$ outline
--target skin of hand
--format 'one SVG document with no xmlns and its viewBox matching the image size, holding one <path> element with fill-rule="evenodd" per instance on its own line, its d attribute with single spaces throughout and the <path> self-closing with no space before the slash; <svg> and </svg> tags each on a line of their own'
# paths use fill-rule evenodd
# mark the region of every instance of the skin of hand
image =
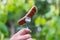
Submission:
<svg viewBox="0 0 60 40">
<path fill-rule="evenodd" d="M 29 33 L 32 31 L 30 29 L 24 28 L 22 29 L 12 36 L 10 40 L 32 40 L 31 35 Z"/>
</svg>

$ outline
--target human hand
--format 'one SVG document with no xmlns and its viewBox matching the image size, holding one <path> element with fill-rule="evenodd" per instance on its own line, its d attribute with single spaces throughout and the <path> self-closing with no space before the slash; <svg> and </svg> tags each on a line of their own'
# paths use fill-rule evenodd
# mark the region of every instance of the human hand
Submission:
<svg viewBox="0 0 60 40">
<path fill-rule="evenodd" d="M 10 40 L 32 40 L 31 35 L 29 33 L 32 31 L 26 28 L 24 28 L 22 29 L 14 35 L 12 36 Z"/>
</svg>

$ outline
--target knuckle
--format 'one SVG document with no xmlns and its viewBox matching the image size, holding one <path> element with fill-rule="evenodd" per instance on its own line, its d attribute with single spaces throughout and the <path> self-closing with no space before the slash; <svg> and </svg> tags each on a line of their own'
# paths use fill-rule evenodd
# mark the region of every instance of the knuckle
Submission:
<svg viewBox="0 0 60 40">
<path fill-rule="evenodd" d="M 29 37 L 31 37 L 31 35 L 29 34 L 26 35 Z"/>
</svg>

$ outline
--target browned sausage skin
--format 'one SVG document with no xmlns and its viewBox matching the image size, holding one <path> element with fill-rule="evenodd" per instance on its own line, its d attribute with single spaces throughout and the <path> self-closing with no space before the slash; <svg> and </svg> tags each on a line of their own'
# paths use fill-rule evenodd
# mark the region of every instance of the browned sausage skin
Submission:
<svg viewBox="0 0 60 40">
<path fill-rule="evenodd" d="M 35 7 L 34 5 L 25 16 L 19 20 L 18 19 L 18 24 L 21 25 L 25 23 L 25 18 L 28 17 L 32 18 L 34 15 L 37 9 L 36 5 Z"/>
</svg>

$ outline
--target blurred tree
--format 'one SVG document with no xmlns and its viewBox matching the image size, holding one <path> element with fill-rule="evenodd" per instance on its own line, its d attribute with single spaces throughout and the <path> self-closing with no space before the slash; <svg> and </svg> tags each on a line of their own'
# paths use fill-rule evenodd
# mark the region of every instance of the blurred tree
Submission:
<svg viewBox="0 0 60 40">
<path fill-rule="evenodd" d="M 11 37 L 15 32 L 15 28 L 14 25 L 15 27 L 17 23 L 17 19 L 18 20 L 25 15 L 34 4 L 33 0 L 30 0 L 26 2 L 26 0 L 21 0 L 23 1 L 19 0 L 1 0 L 0 3 L 0 22 L 2 22 L 4 24 L 8 23 L 7 24 L 9 28 L 10 26 L 11 32 Z"/>
<path fill-rule="evenodd" d="M 60 34 L 59 29 L 60 31 L 60 24 L 59 26 L 60 22 L 60 16 L 59 15 L 60 11 L 59 13 L 60 9 L 60 6 L 59 8 L 60 4 L 60 0 L 0 0 L 0 32 L 1 40 L 3 40 L 4 36 L 7 36 L 8 34 L 8 30 L 6 24 L 6 22 L 11 32 L 11 37 L 15 32 L 15 26 L 17 26 L 17 20 L 18 20 L 26 14 L 33 5 L 36 5 L 37 7 L 37 12 L 33 18 L 31 24 L 32 27 L 29 28 L 32 30 L 32 34 L 33 38 L 37 38 L 36 39 L 37 40 L 60 40 Z M 34 22 L 35 22 L 35 23 L 34 24 Z M 34 25 L 35 25 L 35 26 L 34 27 Z M 21 28 L 21 27 L 20 26 L 20 28 Z M 17 29 L 17 28 L 16 27 L 16 29 Z M 35 40 L 35 39 L 34 39 L 34 40 Z"/>
<path fill-rule="evenodd" d="M 0 40 L 3 40 L 5 36 L 8 36 L 8 30 L 6 25 L 5 24 L 7 20 L 7 13 L 4 6 L 6 4 L 2 4 L 4 3 L 3 0 L 1 0 L 0 3 Z"/>
<path fill-rule="evenodd" d="M 15 32 L 15 27 L 14 27 L 17 23 L 16 24 L 17 20 L 18 20 L 25 15 L 28 11 L 34 4 L 33 0 L 30 0 L 26 2 L 26 0 L 21 0 L 23 1 L 19 0 L 7 0 L 7 5 L 6 3 L 5 7 L 8 12 L 8 21 L 7 21 L 11 28 L 11 37 Z M 11 2 L 11 3 L 10 4 L 10 2 Z"/>
<path fill-rule="evenodd" d="M 58 33 L 57 31 L 58 31 L 58 28 L 57 28 L 59 25 L 57 25 L 58 23 L 57 21 L 60 19 L 59 17 L 59 0 L 34 0 L 35 4 L 38 7 L 37 15 L 40 15 L 36 18 L 36 20 L 35 20 L 35 24 L 37 27 L 41 27 L 41 25 L 42 25 L 42 29 L 41 32 L 39 33 L 38 34 L 40 34 L 40 36 L 39 37 L 37 37 L 37 40 L 59 40 L 59 36 L 58 36 L 60 33 L 59 34 L 55 34 Z M 46 22 L 41 19 L 44 18 L 44 20 L 46 20 Z M 42 22 L 44 25 L 42 25 Z M 60 22 L 59 23 L 60 23 Z M 60 28 L 59 29 L 60 29 Z M 37 35 L 37 34 L 36 35 Z"/>
<path fill-rule="evenodd" d="M 38 15 L 43 15 L 49 11 L 49 6 L 50 4 L 46 1 L 48 0 L 42 0 L 44 1 L 40 0 L 35 0 L 35 5 L 36 5 L 38 9 L 38 13 L 37 11 Z"/>
</svg>

